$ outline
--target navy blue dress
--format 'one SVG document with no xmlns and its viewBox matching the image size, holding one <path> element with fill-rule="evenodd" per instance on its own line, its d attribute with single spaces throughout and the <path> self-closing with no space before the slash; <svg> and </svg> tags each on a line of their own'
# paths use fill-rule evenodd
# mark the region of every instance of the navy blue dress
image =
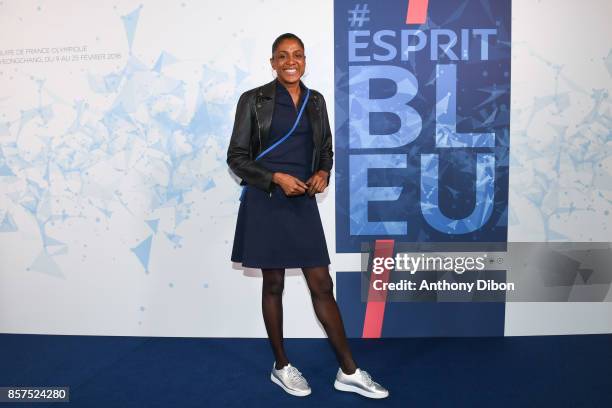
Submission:
<svg viewBox="0 0 612 408">
<path fill-rule="evenodd" d="M 253 186 L 248 186 L 239 207 L 231 260 L 235 262 L 241 262 L 243 266 L 254 268 L 298 268 L 330 265 L 330 261 L 320 216 L 315 196 L 311 197 L 306 193 L 298 196 L 286 196 L 280 186 L 276 186 L 271 194 Z M 305 182 L 312 175 L 311 168 L 314 147 L 311 124 L 305 109 L 298 125 L 291 136 L 263 157 L 257 161 L 271 171 L 287 173 Z M 271 124 L 269 146 L 282 137 L 290 130 L 304 101 L 306 92 L 303 86 L 297 110 L 291 97 L 284 85 L 277 81 L 273 116 Z"/>
</svg>

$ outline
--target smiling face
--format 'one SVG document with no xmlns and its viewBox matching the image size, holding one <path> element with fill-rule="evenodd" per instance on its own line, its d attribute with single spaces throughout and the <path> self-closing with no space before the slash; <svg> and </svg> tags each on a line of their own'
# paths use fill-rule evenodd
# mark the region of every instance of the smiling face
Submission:
<svg viewBox="0 0 612 408">
<path fill-rule="evenodd" d="M 280 82 L 285 85 L 298 83 L 305 70 L 306 61 L 305 60 L 304 49 L 296 39 L 285 39 L 279 43 L 270 61 L 273 69 L 277 72 L 277 76 Z"/>
</svg>

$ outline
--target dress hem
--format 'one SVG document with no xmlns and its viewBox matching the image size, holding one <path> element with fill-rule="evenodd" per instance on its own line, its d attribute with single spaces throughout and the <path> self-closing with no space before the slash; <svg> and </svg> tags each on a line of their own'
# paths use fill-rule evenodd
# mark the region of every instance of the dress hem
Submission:
<svg viewBox="0 0 612 408">
<path fill-rule="evenodd" d="M 328 266 L 332 264 L 330 262 L 326 264 L 322 264 L 318 262 L 311 264 L 289 265 L 290 266 L 282 265 L 266 266 L 258 265 L 252 265 L 254 264 L 246 265 L 241 262 L 242 261 L 237 261 L 232 259 L 231 261 L 236 263 L 240 263 L 243 267 L 257 269 L 277 269 L 281 268 L 288 269 L 297 269 L 302 268 Z"/>
</svg>

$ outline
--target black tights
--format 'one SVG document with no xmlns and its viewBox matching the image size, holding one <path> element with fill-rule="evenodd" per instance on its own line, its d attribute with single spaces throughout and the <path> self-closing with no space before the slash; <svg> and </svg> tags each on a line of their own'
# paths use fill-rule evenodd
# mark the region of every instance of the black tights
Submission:
<svg viewBox="0 0 612 408">
<path fill-rule="evenodd" d="M 313 305 L 317 317 L 323 326 L 334 351 L 339 364 L 343 371 L 348 374 L 352 374 L 356 368 L 348 343 L 340 313 L 333 295 L 333 282 L 329 274 L 328 266 L 318 267 L 302 268 L 305 277 L 310 291 Z M 262 310 L 265 324 L 270 343 L 276 360 L 276 368 L 279 369 L 286 365 L 289 361 L 286 355 L 283 344 L 283 316 L 282 297 L 284 286 L 285 269 L 262 269 L 263 278 L 262 295 Z"/>
</svg>

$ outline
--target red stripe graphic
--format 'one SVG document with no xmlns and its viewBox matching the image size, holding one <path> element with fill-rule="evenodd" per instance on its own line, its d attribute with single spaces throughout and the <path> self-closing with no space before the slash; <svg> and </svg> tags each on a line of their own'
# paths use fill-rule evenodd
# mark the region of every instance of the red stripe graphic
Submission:
<svg viewBox="0 0 612 408">
<path fill-rule="evenodd" d="M 423 24 L 427 21 L 428 0 L 408 0 L 408 6 L 406 20 L 406 24 Z"/>
<path fill-rule="evenodd" d="M 371 273 L 370 279 L 370 283 L 362 336 L 364 338 L 380 338 L 382 330 L 387 294 L 386 290 L 377 291 L 373 289 L 373 281 L 378 279 L 385 283 L 389 281 L 390 271 L 385 268 L 383 274 L 377 274 Z M 374 258 L 381 257 L 393 257 L 394 244 L 394 240 L 375 240 Z"/>
</svg>

